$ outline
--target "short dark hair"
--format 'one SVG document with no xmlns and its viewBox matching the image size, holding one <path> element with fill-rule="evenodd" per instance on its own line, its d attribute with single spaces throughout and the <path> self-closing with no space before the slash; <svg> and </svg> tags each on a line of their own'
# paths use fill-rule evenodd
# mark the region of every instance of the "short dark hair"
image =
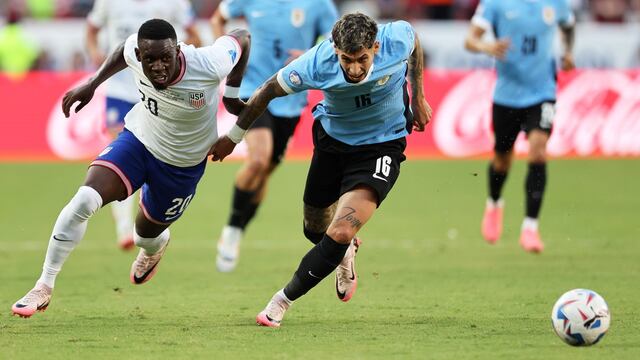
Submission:
<svg viewBox="0 0 640 360">
<path fill-rule="evenodd" d="M 332 31 L 332 38 L 335 45 L 339 50 L 349 53 L 355 53 L 364 48 L 368 49 L 372 47 L 375 41 L 378 29 L 377 23 L 373 19 L 366 15 L 359 13 L 344 14 L 334 25 Z"/>
<path fill-rule="evenodd" d="M 151 40 L 160 40 L 171 39 L 177 42 L 177 36 L 175 30 L 172 25 L 168 22 L 164 20 L 160 19 L 152 19 L 143 23 L 140 27 L 138 31 L 138 40 L 144 39 Z"/>
</svg>

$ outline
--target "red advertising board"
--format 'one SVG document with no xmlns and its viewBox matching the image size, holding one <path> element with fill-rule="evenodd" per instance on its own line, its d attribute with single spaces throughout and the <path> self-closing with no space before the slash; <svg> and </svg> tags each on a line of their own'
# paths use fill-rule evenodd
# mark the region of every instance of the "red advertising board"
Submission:
<svg viewBox="0 0 640 360">
<path fill-rule="evenodd" d="M 61 112 L 60 102 L 65 92 L 90 75 L 85 73 L 33 73 L 16 80 L 0 74 L 0 160 L 24 161 L 29 160 L 83 159 L 92 157 L 108 144 L 110 139 L 103 127 L 104 107 L 104 92 L 100 88 L 91 103 L 80 112 L 66 119 Z M 547 149 L 552 156 L 640 156 L 640 70 L 625 71 L 611 70 L 582 70 L 560 76 L 558 101 L 553 133 Z M 425 94 L 434 110 L 434 117 L 424 133 L 415 133 L 409 136 L 407 152 L 409 158 L 434 157 L 464 157 L 488 154 L 492 147 L 491 120 L 491 100 L 495 77 L 492 71 L 425 71 Z M 309 108 L 304 111 L 302 121 L 290 145 L 288 157 L 308 158 L 312 148 L 310 133 L 312 120 Z M 221 105 L 218 118 L 219 133 L 224 133 L 235 120 Z M 516 152 L 526 152 L 527 142 L 522 135 L 516 143 Z M 313 105 L 322 99 L 321 92 L 309 93 L 309 103 Z M 241 144 L 234 155 L 241 156 L 246 150 Z"/>
</svg>

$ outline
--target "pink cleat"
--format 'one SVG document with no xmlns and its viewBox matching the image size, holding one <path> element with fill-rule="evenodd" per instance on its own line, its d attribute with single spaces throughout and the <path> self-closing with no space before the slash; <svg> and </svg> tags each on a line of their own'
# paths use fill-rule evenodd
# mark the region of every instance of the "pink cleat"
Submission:
<svg viewBox="0 0 640 360">
<path fill-rule="evenodd" d="M 526 252 L 539 253 L 543 251 L 544 245 L 540 238 L 538 230 L 528 229 L 523 229 L 521 233 L 520 240 L 520 244 Z"/>
<path fill-rule="evenodd" d="M 272 298 L 263 311 L 258 314 L 256 318 L 256 323 L 261 326 L 272 327 L 280 327 L 281 322 L 287 309 L 288 309 L 292 302 L 285 297 L 283 290 L 279 290 Z"/>
<path fill-rule="evenodd" d="M 133 249 L 135 244 L 134 245 L 134 241 L 133 236 L 127 236 L 120 239 L 119 238 L 118 244 L 119 248 L 123 250 L 124 251 L 128 251 Z"/>
<path fill-rule="evenodd" d="M 132 264 L 130 275 L 130 279 L 133 284 L 138 285 L 142 284 L 150 280 L 154 276 L 157 271 L 159 263 L 168 245 L 169 241 L 169 239 L 155 254 L 147 255 L 144 249 L 141 248 L 135 260 Z"/>
<path fill-rule="evenodd" d="M 335 283 L 337 296 L 341 301 L 346 302 L 350 300 L 354 294 L 357 287 L 357 275 L 355 269 L 355 257 L 362 242 L 357 236 L 352 241 L 343 259 L 336 269 L 336 278 Z"/>
<path fill-rule="evenodd" d="M 31 317 L 35 313 L 39 311 L 45 311 L 49 304 L 52 296 L 52 289 L 41 283 L 37 283 L 35 287 L 31 290 L 22 298 L 15 303 L 12 307 L 13 314 L 25 318 Z"/>
<path fill-rule="evenodd" d="M 487 202 L 482 222 L 482 235 L 489 244 L 495 244 L 499 239 L 502 233 L 503 211 L 504 204 L 502 200 L 495 202 L 490 199 Z"/>
</svg>

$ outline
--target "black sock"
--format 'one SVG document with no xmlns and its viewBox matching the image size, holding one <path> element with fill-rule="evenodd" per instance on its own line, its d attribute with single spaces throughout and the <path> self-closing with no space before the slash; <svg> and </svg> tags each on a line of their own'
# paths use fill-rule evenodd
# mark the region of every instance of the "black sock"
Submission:
<svg viewBox="0 0 640 360">
<path fill-rule="evenodd" d="M 538 218 L 543 198 L 547 178 L 546 173 L 546 163 L 530 163 L 525 185 L 526 193 L 526 216 L 532 218 Z"/>
<path fill-rule="evenodd" d="M 507 176 L 507 172 L 501 173 L 495 170 L 492 163 L 490 163 L 488 171 L 489 187 L 489 192 L 490 196 L 493 201 L 498 201 L 500 198 L 502 189 L 505 182 Z"/>
<path fill-rule="evenodd" d="M 236 186 L 234 186 L 234 191 L 232 203 L 232 212 L 229 219 L 228 225 L 239 228 L 243 229 L 246 225 L 247 211 L 251 203 L 251 201 L 255 195 L 255 191 L 247 191 L 241 190 Z"/>
<path fill-rule="evenodd" d="M 306 238 L 310 240 L 313 244 L 317 244 L 321 241 L 324 236 L 325 232 L 320 233 L 314 232 L 306 228 L 303 223 L 303 232 Z"/>
<path fill-rule="evenodd" d="M 257 210 L 260 205 L 260 203 L 255 203 L 251 202 L 245 210 L 245 215 L 243 221 L 244 221 L 241 227 L 242 229 L 246 228 L 246 227 L 256 214 Z"/>
<path fill-rule="evenodd" d="M 284 287 L 284 292 L 288 299 L 292 301 L 297 299 L 305 294 L 333 271 L 341 262 L 350 244 L 340 244 L 334 241 L 332 238 L 325 234 L 321 241 L 312 248 L 303 258 L 291 281 Z"/>
</svg>

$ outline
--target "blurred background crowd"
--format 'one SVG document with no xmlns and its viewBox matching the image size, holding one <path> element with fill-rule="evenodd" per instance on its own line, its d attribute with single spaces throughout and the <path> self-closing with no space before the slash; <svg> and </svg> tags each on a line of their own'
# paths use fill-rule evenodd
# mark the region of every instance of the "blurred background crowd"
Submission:
<svg viewBox="0 0 640 360">
<path fill-rule="evenodd" d="M 94 0 L 0 0 L 0 70 L 19 71 L 26 66 L 32 70 L 92 70 L 86 58 L 86 54 L 81 51 L 75 51 L 67 56 L 65 61 L 59 61 L 21 30 L 21 24 L 48 21 L 62 22 L 83 20 L 93 7 Z M 341 13 L 359 11 L 380 19 L 403 19 L 415 22 L 464 22 L 471 18 L 480 0 L 334 0 Z M 640 23 L 640 0 L 569 0 L 580 23 L 612 24 Z M 191 0 L 195 15 L 199 22 L 205 24 L 217 7 L 221 0 Z"/>
</svg>

